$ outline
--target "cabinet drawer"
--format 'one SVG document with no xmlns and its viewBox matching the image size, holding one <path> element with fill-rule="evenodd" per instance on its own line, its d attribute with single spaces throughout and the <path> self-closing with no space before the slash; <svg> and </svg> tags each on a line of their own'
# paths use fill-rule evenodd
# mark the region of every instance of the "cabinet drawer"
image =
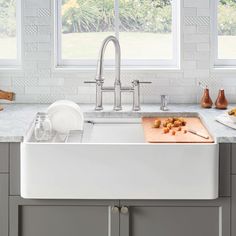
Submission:
<svg viewBox="0 0 236 236">
<path fill-rule="evenodd" d="M 7 143 L 0 143 L 0 173 L 4 173 L 9 172 L 9 167 L 8 163 L 9 157 L 9 144 Z"/>
</svg>

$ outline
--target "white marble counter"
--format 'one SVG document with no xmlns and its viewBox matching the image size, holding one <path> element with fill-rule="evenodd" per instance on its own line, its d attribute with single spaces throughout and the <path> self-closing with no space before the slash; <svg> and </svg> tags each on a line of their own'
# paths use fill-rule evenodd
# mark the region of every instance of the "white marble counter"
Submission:
<svg viewBox="0 0 236 236">
<path fill-rule="evenodd" d="M 4 104 L 4 110 L 0 112 L 0 142 L 21 142 L 29 127 L 35 115 L 39 111 L 44 111 L 48 105 L 46 104 Z M 215 117 L 221 114 L 226 111 L 211 109 L 203 109 L 198 106 L 200 105 L 182 104 L 176 105 L 170 105 L 168 113 L 175 112 L 198 112 L 203 117 L 206 124 L 212 134 L 219 143 L 236 143 L 236 130 L 227 127 L 215 121 Z M 95 112 L 93 109 L 94 105 L 81 105 L 82 110 L 84 111 L 85 117 L 98 117 L 108 116 L 123 117 L 132 116 L 139 117 L 143 115 L 148 115 L 148 113 L 156 112 L 160 112 L 159 105 L 153 105 L 147 104 L 142 106 L 142 110 L 138 112 L 131 112 L 131 105 L 124 105 L 122 111 L 116 112 L 112 112 L 112 106 L 104 106 L 104 111 L 100 112 Z"/>
</svg>

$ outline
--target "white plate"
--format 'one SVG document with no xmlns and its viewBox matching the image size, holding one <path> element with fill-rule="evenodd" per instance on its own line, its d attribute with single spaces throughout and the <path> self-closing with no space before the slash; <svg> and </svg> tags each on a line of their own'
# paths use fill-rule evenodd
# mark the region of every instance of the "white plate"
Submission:
<svg viewBox="0 0 236 236">
<path fill-rule="evenodd" d="M 84 120 L 83 114 L 79 106 L 75 103 L 71 101 L 67 100 L 59 100 L 61 101 L 57 101 L 49 106 L 47 110 L 47 112 L 49 116 L 52 123 L 52 127 L 56 132 L 61 133 L 67 133 L 71 130 L 83 130 L 83 126 Z"/>
</svg>

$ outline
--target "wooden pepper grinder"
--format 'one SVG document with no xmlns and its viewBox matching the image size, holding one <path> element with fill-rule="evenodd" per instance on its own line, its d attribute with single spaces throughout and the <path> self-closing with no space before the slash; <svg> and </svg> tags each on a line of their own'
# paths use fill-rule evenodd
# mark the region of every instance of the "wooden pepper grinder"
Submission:
<svg viewBox="0 0 236 236">
<path fill-rule="evenodd" d="M 0 99 L 5 99 L 6 100 L 13 101 L 14 93 L 12 92 L 8 92 L 1 90 L 0 91 Z M 0 106 L 0 111 L 4 109 L 2 108 L 4 107 Z"/>
<path fill-rule="evenodd" d="M 217 99 L 216 100 L 215 105 L 217 109 L 227 109 L 228 103 L 228 102 L 225 96 L 224 89 L 220 89 L 218 95 Z"/>
<path fill-rule="evenodd" d="M 213 104 L 213 103 L 210 96 L 208 87 L 206 86 L 204 89 L 203 95 L 201 99 L 201 107 L 204 108 L 211 108 Z"/>
</svg>

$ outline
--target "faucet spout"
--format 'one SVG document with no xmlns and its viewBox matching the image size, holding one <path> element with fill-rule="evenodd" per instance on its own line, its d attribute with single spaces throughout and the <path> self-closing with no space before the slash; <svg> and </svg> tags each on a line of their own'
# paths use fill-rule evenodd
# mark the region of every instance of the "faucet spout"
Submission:
<svg viewBox="0 0 236 236">
<path fill-rule="evenodd" d="M 104 79 L 103 77 L 104 61 L 104 57 L 106 49 L 107 46 L 109 42 L 113 42 L 113 43 L 115 47 L 115 81 L 120 83 L 120 72 L 121 56 L 121 52 L 120 45 L 118 39 L 114 36 L 111 35 L 104 39 L 104 40 L 102 43 L 101 49 L 100 49 L 98 61 L 97 66 L 97 71 L 96 80 L 100 80 L 100 81 Z"/>
<path fill-rule="evenodd" d="M 113 36 L 108 36 L 103 42 L 100 50 L 99 57 L 97 65 L 97 69 L 96 80 L 99 84 L 100 82 L 101 90 L 104 80 L 103 74 L 104 64 L 104 57 L 106 49 L 107 46 L 109 42 L 113 42 L 113 43 L 115 47 L 115 73 L 114 92 L 114 110 L 116 110 L 117 111 L 122 109 L 121 104 L 121 88 L 120 73 L 121 55 L 121 51 L 119 42 L 117 38 Z M 100 96 L 101 92 L 99 91 L 97 91 L 97 95 L 98 95 L 100 100 L 101 100 Z"/>
</svg>

